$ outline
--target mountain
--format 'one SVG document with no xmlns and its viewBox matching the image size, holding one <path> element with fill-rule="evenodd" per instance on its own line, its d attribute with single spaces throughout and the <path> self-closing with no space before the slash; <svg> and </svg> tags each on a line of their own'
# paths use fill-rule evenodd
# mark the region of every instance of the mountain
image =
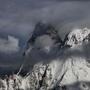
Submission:
<svg viewBox="0 0 90 90">
<path fill-rule="evenodd" d="M 41 58 L 37 58 L 37 56 L 34 50 L 35 49 L 36 49 L 40 52 L 46 54 L 48 58 L 48 59 L 47 63 L 43 58 L 47 59 L 47 58 L 42 56 L 42 54 L 38 55 L 42 57 L 41 60 L 36 63 L 35 64 L 32 70 L 33 71 L 28 72 L 24 77 L 20 75 L 16 74 L 12 75 L 8 78 L 6 77 L 3 81 L 1 78 L 0 83 L 0 90 L 39 90 L 90 90 L 90 77 L 89 79 L 90 73 L 90 58 L 87 54 L 87 51 L 90 55 L 89 45 L 90 47 L 90 30 L 86 28 L 80 29 L 75 29 L 70 32 L 71 33 L 66 34 L 65 39 L 63 40 L 61 40 L 60 35 L 59 37 L 58 32 L 52 25 L 39 22 L 35 27 L 35 28 L 31 36 L 26 45 L 26 48 L 24 53 L 25 57 L 28 57 L 32 52 L 33 51 L 34 56 L 36 59 L 40 59 Z M 48 49 L 45 47 L 49 47 L 50 48 L 48 53 L 44 50 L 42 51 L 43 48 Z M 53 53 L 55 51 L 55 49 L 57 53 Z M 50 52 L 51 53 L 53 54 L 50 55 Z M 30 60 L 32 59 L 30 58 L 29 58 Z M 57 55 L 54 55 L 55 54 Z"/>
</svg>

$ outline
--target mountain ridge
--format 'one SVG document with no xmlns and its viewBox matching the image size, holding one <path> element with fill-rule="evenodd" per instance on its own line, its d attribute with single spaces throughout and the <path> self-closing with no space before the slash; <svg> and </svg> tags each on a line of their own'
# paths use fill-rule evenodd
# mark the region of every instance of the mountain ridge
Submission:
<svg viewBox="0 0 90 90">
<path fill-rule="evenodd" d="M 90 29 L 86 28 L 80 29 L 75 29 L 70 32 L 71 33 L 66 34 L 64 41 L 63 39 L 62 41 L 59 35 L 58 36 L 58 31 L 51 25 L 48 24 L 38 23 L 36 26 L 34 31 L 31 36 L 26 45 L 26 48 L 24 54 L 25 57 L 31 56 L 32 52 L 33 50 L 33 58 L 34 56 L 37 60 L 40 59 L 34 66 L 32 70 L 25 75 L 27 76 L 22 77 L 21 75 L 15 74 L 9 77 L 10 78 L 5 78 L 3 81 L 1 78 L 0 83 L 0 90 L 18 90 L 16 89 L 21 90 L 89 90 L 90 88 L 90 77 L 89 79 L 90 73 L 90 64 L 88 61 L 89 57 L 87 57 L 83 54 L 86 53 L 83 49 L 84 48 L 86 48 L 85 45 L 88 47 L 89 45 L 88 46 L 90 39 Z M 48 57 L 48 61 L 45 63 L 43 58 L 45 58 L 45 61 L 47 58 L 45 57 Z M 30 57 L 27 59 L 31 60 L 31 57 Z M 57 56 L 57 57 L 53 55 L 56 54 Z M 42 57 L 42 54 L 43 52 L 44 54 Z M 51 57 L 51 61 L 50 59 L 49 57 Z M 39 58 L 38 58 L 39 56 L 41 57 Z M 87 48 L 88 51 L 89 53 L 89 51 Z M 37 49 L 37 54 L 36 52 Z M 37 30 L 38 28 L 38 32 Z M 39 53 L 40 51 L 41 53 Z M 82 53 L 83 52 L 85 53 Z M 47 56 L 44 56 L 45 55 Z M 52 58 L 53 57 L 55 58 Z"/>
</svg>

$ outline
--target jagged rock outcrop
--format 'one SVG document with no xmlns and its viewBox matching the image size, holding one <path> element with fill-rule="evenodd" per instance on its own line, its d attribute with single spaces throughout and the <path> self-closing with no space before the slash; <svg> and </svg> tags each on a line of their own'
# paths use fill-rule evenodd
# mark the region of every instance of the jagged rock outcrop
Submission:
<svg viewBox="0 0 90 90">
<path fill-rule="evenodd" d="M 65 45 L 67 45 L 71 47 L 77 46 L 78 45 L 82 45 L 84 41 L 85 42 L 86 42 L 90 41 L 90 29 L 84 28 L 82 29 L 76 29 L 70 32 L 66 37 Z"/>
</svg>

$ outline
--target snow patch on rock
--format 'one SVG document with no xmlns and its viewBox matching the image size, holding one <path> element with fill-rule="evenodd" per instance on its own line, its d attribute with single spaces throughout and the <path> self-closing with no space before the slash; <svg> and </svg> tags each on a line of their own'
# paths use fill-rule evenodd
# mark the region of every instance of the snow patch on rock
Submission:
<svg viewBox="0 0 90 90">
<path fill-rule="evenodd" d="M 84 28 L 82 29 L 75 29 L 68 34 L 67 39 L 65 43 L 65 45 L 70 45 L 68 46 L 74 47 L 78 45 L 82 45 L 83 42 L 88 42 L 90 39 L 90 29 Z"/>
</svg>

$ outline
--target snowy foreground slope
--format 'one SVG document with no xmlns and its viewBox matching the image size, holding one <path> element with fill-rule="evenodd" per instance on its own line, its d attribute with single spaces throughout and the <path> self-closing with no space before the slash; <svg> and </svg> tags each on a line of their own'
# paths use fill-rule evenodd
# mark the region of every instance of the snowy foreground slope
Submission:
<svg viewBox="0 0 90 90">
<path fill-rule="evenodd" d="M 19 75 L 13 75 L 9 78 L 5 78 L 3 81 L 1 78 L 0 83 L 0 90 L 90 90 L 90 68 L 89 54 L 90 30 L 86 28 L 82 29 L 76 29 L 67 34 L 63 42 L 57 34 L 57 31 L 54 31 L 52 33 L 52 29 L 54 30 L 54 27 L 53 29 L 52 26 L 43 25 L 39 24 L 39 31 L 41 27 L 44 27 L 44 30 L 47 31 L 40 34 L 41 33 L 35 35 L 35 33 L 33 34 L 27 44 L 27 47 L 25 51 L 24 55 L 28 56 L 31 52 L 32 49 L 33 51 L 33 48 L 36 48 L 42 51 L 42 50 L 46 52 L 45 53 L 51 57 L 51 56 L 49 53 L 53 52 L 53 49 L 57 51 L 58 51 L 58 57 L 52 58 L 52 61 L 51 58 L 48 62 L 44 63 L 44 60 L 42 63 L 41 61 L 36 63 L 33 68 L 31 72 L 29 73 L 24 77 L 23 77 Z M 52 42 L 49 44 L 45 44 L 44 41 L 47 42 L 46 37 L 43 39 L 43 43 L 39 41 L 42 40 L 42 37 L 46 35 L 50 38 L 49 42 Z M 36 43 L 39 43 L 38 47 L 37 45 L 36 47 Z M 50 30 L 51 28 L 51 31 L 48 30 Z M 44 42 L 44 46 L 43 44 Z M 59 49 L 56 49 L 57 48 Z"/>
</svg>

